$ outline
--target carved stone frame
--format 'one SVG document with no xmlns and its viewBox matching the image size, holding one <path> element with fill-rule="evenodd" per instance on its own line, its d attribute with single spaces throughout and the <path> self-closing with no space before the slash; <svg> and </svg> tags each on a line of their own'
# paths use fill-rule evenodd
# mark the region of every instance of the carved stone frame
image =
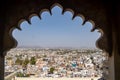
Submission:
<svg viewBox="0 0 120 80">
<path fill-rule="evenodd" d="M 101 49 L 105 51 L 110 55 L 108 56 L 112 56 L 113 47 L 113 43 L 112 39 L 113 39 L 111 35 L 112 35 L 112 28 L 109 28 L 107 27 L 111 25 L 108 23 L 109 19 L 107 15 L 108 15 L 108 7 L 106 7 L 104 2 L 101 0 L 91 0 L 93 1 L 85 0 L 49 0 L 35 0 L 37 1 L 31 0 L 22 0 L 18 2 L 19 1 L 13 0 L 11 1 L 4 2 L 5 4 L 1 6 L 5 8 L 4 9 L 0 8 L 2 13 L 0 13 L 2 15 L 0 21 L 2 22 L 0 25 L 1 26 L 0 29 L 0 46 L 0 58 L 1 56 L 0 60 L 2 60 L 1 64 L 2 68 L 1 67 L 0 71 L 2 71 L 0 74 L 0 79 L 3 80 L 4 80 L 2 74 L 4 73 L 3 69 L 4 71 L 3 64 L 4 66 L 4 61 L 3 59 L 6 54 L 8 50 L 17 46 L 17 41 L 13 38 L 12 33 L 12 31 L 16 28 L 20 30 L 21 30 L 20 25 L 21 22 L 25 20 L 29 22 L 27 23 L 31 23 L 30 20 L 31 17 L 35 15 L 36 15 L 40 18 L 41 18 L 40 14 L 45 10 L 49 11 L 51 14 L 51 8 L 55 6 L 56 5 L 60 6 L 63 10 L 62 13 L 66 12 L 64 11 L 69 11 L 73 12 L 73 19 L 77 16 L 83 17 L 82 18 L 84 22 L 83 21 L 83 25 L 86 21 L 90 21 L 93 25 L 93 29 L 90 31 L 95 31 L 93 30 L 98 29 L 102 34 L 100 38 L 96 41 L 96 46 Z"/>
<path fill-rule="evenodd" d="M 106 14 L 107 13 L 103 4 L 102 6 L 102 3 L 99 3 L 99 7 L 94 1 L 94 3 L 92 2 L 81 0 L 81 2 L 79 1 L 73 1 L 75 0 L 67 1 L 63 1 L 59 0 L 53 1 L 46 0 L 44 1 L 41 0 L 37 1 L 29 1 L 26 5 L 24 1 L 18 4 L 20 5 L 18 5 L 16 4 L 15 6 L 11 4 L 13 6 L 10 6 L 10 10 L 7 10 L 6 13 L 7 20 L 6 21 L 4 37 L 4 51 L 7 51 L 11 49 L 12 48 L 17 46 L 17 41 L 13 38 L 12 33 L 12 31 L 16 28 L 20 30 L 21 30 L 20 25 L 21 22 L 25 20 L 29 23 L 31 23 L 30 20 L 31 17 L 35 15 L 37 15 L 40 19 L 41 17 L 41 15 L 40 14 L 45 10 L 49 11 L 51 15 L 51 9 L 56 5 L 60 6 L 63 10 L 62 13 L 64 13 L 66 11 L 71 11 L 73 14 L 73 19 L 77 16 L 83 17 L 82 18 L 84 22 L 83 21 L 83 25 L 86 21 L 90 21 L 93 25 L 93 29 L 90 31 L 95 31 L 93 30 L 98 29 L 102 34 L 100 38 L 96 41 L 96 46 L 101 49 L 107 52 L 111 57 L 112 53 L 112 48 L 111 44 L 112 42 L 111 40 L 113 39 L 108 39 L 111 37 L 107 37 L 111 34 L 109 29 L 104 26 L 108 26 Z M 3 55 L 5 55 L 4 53 Z"/>
</svg>

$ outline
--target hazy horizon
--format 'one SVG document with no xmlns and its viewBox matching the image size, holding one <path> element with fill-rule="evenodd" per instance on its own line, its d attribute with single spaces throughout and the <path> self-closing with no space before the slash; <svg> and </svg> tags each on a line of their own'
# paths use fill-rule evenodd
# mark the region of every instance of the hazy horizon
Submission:
<svg viewBox="0 0 120 80">
<path fill-rule="evenodd" d="M 48 47 L 36 46 L 18 46 L 15 48 L 50 48 L 54 49 L 55 48 L 56 49 L 61 48 L 65 49 L 63 48 L 68 49 L 83 49 L 90 48 L 94 49 L 92 48 L 96 49 L 98 48 L 96 47 L 59 47 L 61 46 L 54 47 Z"/>
</svg>

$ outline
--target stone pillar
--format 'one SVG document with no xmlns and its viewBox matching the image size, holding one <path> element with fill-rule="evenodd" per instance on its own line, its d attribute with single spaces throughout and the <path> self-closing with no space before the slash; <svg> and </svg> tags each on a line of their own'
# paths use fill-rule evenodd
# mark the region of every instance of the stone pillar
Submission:
<svg viewBox="0 0 120 80">
<path fill-rule="evenodd" d="M 115 80 L 114 76 L 115 78 L 115 76 L 114 72 L 115 74 L 114 69 L 114 54 L 110 57 L 109 58 L 109 65 L 108 63 L 109 69 L 109 75 L 107 80 Z"/>
<path fill-rule="evenodd" d="M 120 56 L 117 51 L 116 49 L 116 52 L 114 54 L 114 68 L 115 76 L 115 80 L 120 80 Z"/>
<path fill-rule="evenodd" d="M 119 45 L 116 40 L 117 38 L 115 33 L 117 32 L 113 32 L 113 53 L 111 57 L 109 59 L 109 65 L 110 63 L 109 68 L 110 74 L 109 72 L 110 76 L 109 74 L 109 79 L 107 80 L 120 80 L 120 54 L 118 49 L 118 45 Z"/>
<path fill-rule="evenodd" d="M 114 48 L 114 49 L 112 57 L 109 58 L 109 73 L 110 71 L 109 75 L 109 79 L 107 80 L 120 80 L 120 54 L 119 56 L 117 48 Z"/>
<path fill-rule="evenodd" d="M 4 56 L 0 56 L 0 80 L 4 80 L 4 66 L 5 68 L 4 63 L 4 59 L 5 57 Z"/>
</svg>

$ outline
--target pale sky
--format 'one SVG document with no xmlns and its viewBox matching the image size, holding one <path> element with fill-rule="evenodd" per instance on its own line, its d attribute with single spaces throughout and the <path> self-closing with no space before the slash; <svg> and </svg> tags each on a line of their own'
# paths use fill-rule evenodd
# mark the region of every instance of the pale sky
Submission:
<svg viewBox="0 0 120 80">
<path fill-rule="evenodd" d="M 73 21 L 72 18 L 73 14 L 72 13 L 68 11 L 63 14 L 63 15 L 61 14 L 62 10 L 60 7 L 57 6 L 52 9 L 52 16 L 47 12 L 43 12 L 41 15 L 42 19 L 41 20 L 36 16 L 32 17 L 31 20 L 31 25 L 29 24 L 25 21 L 21 23 L 22 32 L 16 29 L 13 31 L 13 35 L 14 37 L 18 42 L 18 47 L 26 46 L 29 47 L 70 47 L 74 48 L 89 47 L 95 48 L 96 47 L 95 44 L 96 40 L 100 37 L 100 33 L 96 32 L 98 31 L 90 32 L 90 31 L 92 28 L 92 24 L 90 22 L 86 22 L 85 25 L 82 26 L 82 22 L 83 22 L 81 17 L 75 17 L 75 18 Z"/>
</svg>

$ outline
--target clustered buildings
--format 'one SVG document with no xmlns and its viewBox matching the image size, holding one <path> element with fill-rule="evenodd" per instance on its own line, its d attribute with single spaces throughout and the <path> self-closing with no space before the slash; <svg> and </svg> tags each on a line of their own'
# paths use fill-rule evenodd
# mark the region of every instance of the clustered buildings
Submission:
<svg viewBox="0 0 120 80">
<path fill-rule="evenodd" d="M 103 51 L 96 49 L 54 49 L 44 48 L 46 49 L 38 48 L 16 48 L 9 51 L 6 57 L 5 64 L 5 71 L 8 72 L 13 72 L 19 69 L 20 69 L 20 72 L 24 74 L 33 75 L 36 77 L 66 77 L 70 78 L 79 77 L 102 77 L 104 73 L 105 74 L 108 74 L 108 67 L 107 65 L 108 57 Z M 31 64 L 28 62 L 26 66 L 21 65 L 23 64 L 18 64 L 17 65 L 16 60 L 23 60 L 28 59 L 30 61 L 33 56 L 35 59 L 35 64 Z"/>
</svg>

